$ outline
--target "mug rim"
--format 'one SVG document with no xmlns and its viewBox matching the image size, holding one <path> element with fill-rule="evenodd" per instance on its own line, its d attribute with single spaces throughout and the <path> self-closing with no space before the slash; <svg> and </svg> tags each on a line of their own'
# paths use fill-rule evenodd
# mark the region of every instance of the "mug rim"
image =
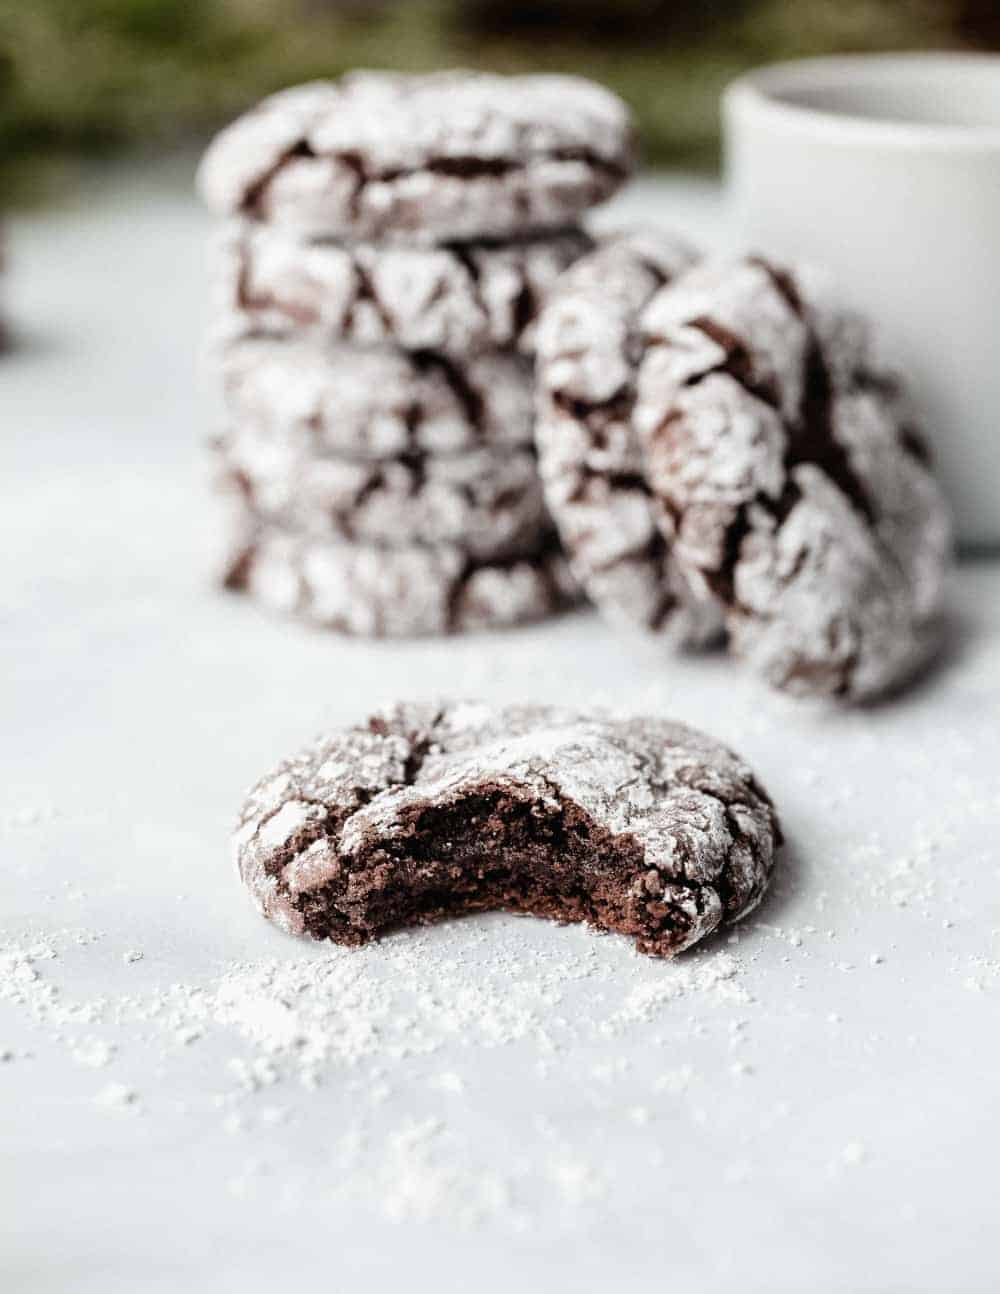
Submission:
<svg viewBox="0 0 1000 1294">
<path fill-rule="evenodd" d="M 1000 150 L 1000 119 L 996 125 L 898 120 L 801 104 L 782 97 L 782 93 L 819 81 L 831 89 L 849 89 L 869 80 L 873 70 L 902 71 L 933 68 L 936 75 L 958 77 L 974 68 L 979 72 L 992 67 L 1000 83 L 1000 55 L 987 52 L 929 52 L 839 55 L 778 62 L 758 67 L 732 80 L 723 93 L 724 114 L 754 120 L 774 128 L 856 144 L 944 150 Z"/>
</svg>

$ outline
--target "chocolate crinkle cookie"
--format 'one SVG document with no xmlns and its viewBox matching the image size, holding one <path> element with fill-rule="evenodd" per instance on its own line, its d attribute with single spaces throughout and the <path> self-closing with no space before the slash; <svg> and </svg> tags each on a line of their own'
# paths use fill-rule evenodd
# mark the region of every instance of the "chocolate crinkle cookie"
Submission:
<svg viewBox="0 0 1000 1294">
<path fill-rule="evenodd" d="M 866 333 L 856 320 L 829 307 L 804 280 L 757 257 L 695 267 L 652 298 L 643 311 L 634 421 L 644 451 L 645 477 L 658 503 L 660 525 L 675 560 L 688 578 L 702 581 L 723 607 L 732 648 L 781 689 L 861 700 L 901 685 L 927 658 L 937 642 L 950 546 L 949 514 L 919 438 L 907 422 L 897 384 L 873 369 Z"/>
<path fill-rule="evenodd" d="M 260 912 L 290 933 L 355 946 L 402 925 L 431 922 L 455 913 L 497 908 L 590 925 L 631 936 L 641 952 L 670 957 L 753 909 L 764 893 L 782 837 L 775 808 L 749 768 L 728 749 L 690 727 L 660 719 L 619 719 L 540 706 L 493 708 L 479 703 L 397 705 L 354 727 L 323 738 L 261 780 L 248 795 L 234 840 L 238 870 Z"/>
<path fill-rule="evenodd" d="M 558 279 L 536 328 L 536 440 L 546 500 L 574 573 L 592 602 L 614 623 L 656 634 L 678 644 L 703 644 L 722 635 L 722 613 L 717 601 L 700 579 L 690 579 L 674 559 L 658 521 L 658 509 L 645 475 L 642 450 L 634 425 L 637 368 L 642 354 L 641 314 L 652 297 L 695 262 L 695 251 L 684 241 L 664 233 L 650 231 L 610 236 Z"/>
<path fill-rule="evenodd" d="M 243 425 L 219 437 L 213 447 L 217 487 L 240 489 L 249 507 L 266 522 L 315 536 L 391 545 L 460 544 L 474 558 L 502 557 L 530 551 L 539 535 L 550 530 L 534 454 L 530 448 L 495 449 L 484 447 L 454 455 L 430 455 L 420 451 L 381 460 L 355 459 L 316 451 L 312 427 L 269 430 Z"/>
<path fill-rule="evenodd" d="M 416 637 L 505 628 L 542 619 L 572 604 L 578 592 L 562 555 L 549 532 L 544 532 L 522 551 L 502 557 L 473 558 L 465 546 L 452 543 L 391 545 L 326 539 L 266 522 L 237 500 L 227 530 L 219 578 L 228 589 L 247 593 L 266 609 L 346 634 L 379 638 Z"/>
<path fill-rule="evenodd" d="M 430 352 L 412 353 L 387 347 L 317 346 L 298 338 L 247 336 L 225 344 L 219 352 L 221 381 L 231 422 L 264 430 L 309 430 L 319 451 L 375 460 L 410 452 L 453 453 L 485 445 L 526 445 L 532 442 L 533 409 L 530 364 L 521 356 L 499 350 L 458 362 Z"/>
<path fill-rule="evenodd" d="M 505 76 L 455 70 L 420 76 L 368 71 L 349 74 L 337 82 L 315 82 L 275 94 L 221 132 L 207 151 L 200 168 L 200 188 L 209 207 L 219 215 L 243 215 L 296 232 L 342 238 L 431 242 L 496 237 L 566 227 L 588 208 L 610 196 L 628 176 L 634 163 L 634 132 L 624 103 L 608 90 L 580 78 L 556 75 Z"/>
<path fill-rule="evenodd" d="M 512 348 L 531 353 L 536 312 L 560 273 L 587 250 L 591 241 L 582 230 L 566 230 L 542 237 L 424 247 L 377 243 L 339 243 L 327 238 L 297 239 L 281 229 L 250 221 L 230 222 L 213 246 L 212 273 L 220 330 L 306 336 L 322 342 L 351 342 L 358 345 L 393 344 L 411 351 L 433 351 L 462 360 L 487 350 Z"/>
</svg>

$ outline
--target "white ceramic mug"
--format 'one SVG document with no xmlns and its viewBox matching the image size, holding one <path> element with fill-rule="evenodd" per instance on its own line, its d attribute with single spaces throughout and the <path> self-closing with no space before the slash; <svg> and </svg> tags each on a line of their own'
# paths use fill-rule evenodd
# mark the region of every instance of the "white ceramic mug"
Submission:
<svg viewBox="0 0 1000 1294">
<path fill-rule="evenodd" d="M 1000 547 L 1000 55 L 906 54 L 825 58 L 766 67 L 739 78 L 726 91 L 723 107 L 727 176 L 740 240 L 777 258 L 814 261 L 831 269 L 839 296 L 874 319 L 885 357 L 905 374 L 918 416 L 955 509 L 958 536 L 964 548 Z"/>
</svg>

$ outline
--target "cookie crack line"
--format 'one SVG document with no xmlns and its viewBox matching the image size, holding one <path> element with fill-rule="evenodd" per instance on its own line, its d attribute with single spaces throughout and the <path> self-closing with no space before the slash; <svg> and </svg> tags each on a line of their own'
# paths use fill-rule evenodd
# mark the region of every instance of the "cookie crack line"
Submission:
<svg viewBox="0 0 1000 1294">
<path fill-rule="evenodd" d="M 411 351 L 411 358 L 418 371 L 435 371 L 439 373 L 452 393 L 456 401 L 462 409 L 471 427 L 479 433 L 482 429 L 484 413 L 484 397 L 467 379 L 458 364 L 443 353 L 424 349 Z"/>
<path fill-rule="evenodd" d="M 819 340 L 809 326 L 803 402 L 797 418 L 786 424 L 787 440 L 783 463 L 786 477 L 798 466 L 807 464 L 818 468 L 872 524 L 875 520 L 874 509 L 863 482 L 851 464 L 849 455 L 834 434 L 831 418 L 832 383 Z M 713 374 L 725 373 L 740 385 L 747 394 L 767 405 L 781 416 L 780 396 L 772 382 L 755 382 L 752 375 L 753 361 L 747 345 L 734 333 L 707 315 L 690 320 L 689 326 L 697 329 L 726 352 L 720 363 L 688 376 L 685 385 L 694 386 Z M 753 502 L 770 511 L 779 522 L 786 518 L 797 496 L 794 491 L 788 498 L 774 500 L 764 491 L 759 492 Z M 788 301 L 799 299 L 788 295 L 794 289 L 789 276 L 778 271 L 759 258 L 750 258 L 752 263 L 766 270 L 775 284 L 782 283 L 781 296 Z M 674 409 L 660 425 L 661 433 L 678 414 Z"/>
<path fill-rule="evenodd" d="M 237 311 L 250 315 L 256 312 L 264 312 L 274 309 L 279 309 L 299 326 L 307 327 L 317 322 L 318 314 L 316 310 L 279 300 L 273 293 L 256 291 L 251 288 L 251 270 L 246 238 L 241 236 L 236 243 L 234 252 L 237 262 L 233 294 Z"/>
<path fill-rule="evenodd" d="M 752 772 L 728 749 L 686 726 L 658 719 L 620 719 L 544 706 L 496 707 L 458 702 L 401 704 L 381 711 L 366 722 L 326 737 L 279 767 L 250 791 L 235 840 L 239 871 L 261 912 L 292 933 L 356 946 L 402 926 L 493 908 L 576 922 L 632 937 L 640 951 L 671 957 L 756 905 L 765 890 L 781 837 L 774 807 Z"/>
<path fill-rule="evenodd" d="M 828 478 L 863 515 L 870 525 L 876 521 L 874 506 L 862 479 L 855 470 L 847 450 L 836 437 L 832 422 L 833 383 L 819 341 L 811 327 L 806 363 L 806 382 L 802 413 L 797 426 L 790 435 L 786 459 L 786 473 L 790 474 L 796 466 L 809 463 L 822 471 Z"/>
<path fill-rule="evenodd" d="M 371 171 L 365 175 L 365 180 L 390 183 L 426 172 L 461 179 L 474 179 L 482 177 L 500 177 L 524 170 L 539 162 L 579 162 L 596 172 L 600 172 L 617 181 L 625 180 L 629 171 L 587 149 L 565 149 L 538 150 L 518 160 L 465 156 L 433 158 L 415 167 Z"/>
<path fill-rule="evenodd" d="M 464 180 L 502 177 L 525 172 L 538 163 L 582 163 L 596 176 L 602 176 L 615 187 L 628 178 L 630 170 L 585 149 L 540 150 L 517 160 L 468 156 L 431 158 L 415 166 L 380 169 L 366 167 L 363 157 L 356 150 L 317 151 L 304 139 L 288 150 L 247 190 L 243 202 L 244 210 L 255 219 L 262 219 L 268 189 L 276 177 L 289 162 L 297 158 L 326 161 L 342 165 L 355 175 L 355 187 L 350 202 L 354 215 L 364 190 L 370 184 L 392 184 L 424 174 Z"/>
<path fill-rule="evenodd" d="M 359 259 L 354 258 L 353 267 L 357 291 L 353 296 L 344 323 L 345 332 L 349 334 L 352 330 L 355 316 L 359 306 L 366 302 L 371 304 L 386 335 L 391 336 L 394 330 L 394 323 L 391 313 L 380 297 L 370 273 L 361 263 Z"/>
</svg>

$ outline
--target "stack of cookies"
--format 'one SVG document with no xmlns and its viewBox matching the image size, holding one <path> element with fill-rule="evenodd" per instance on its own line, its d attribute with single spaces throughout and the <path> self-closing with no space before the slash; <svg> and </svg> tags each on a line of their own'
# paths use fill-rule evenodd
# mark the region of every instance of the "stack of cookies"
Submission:
<svg viewBox="0 0 1000 1294">
<path fill-rule="evenodd" d="M 215 257 L 219 342 L 215 349 L 227 419 L 213 450 L 229 508 L 225 581 L 272 606 L 347 632 L 377 635 L 440 633 L 537 619 L 565 601 L 572 586 L 546 510 L 533 444 L 532 324 L 553 281 L 590 246 L 577 223 L 583 212 L 618 189 L 632 166 L 633 136 L 627 112 L 617 97 L 587 81 L 561 76 L 503 77 L 450 71 L 427 76 L 361 73 L 276 94 L 222 132 L 208 149 L 200 173 L 201 191 L 212 210 L 227 219 Z"/>
</svg>

